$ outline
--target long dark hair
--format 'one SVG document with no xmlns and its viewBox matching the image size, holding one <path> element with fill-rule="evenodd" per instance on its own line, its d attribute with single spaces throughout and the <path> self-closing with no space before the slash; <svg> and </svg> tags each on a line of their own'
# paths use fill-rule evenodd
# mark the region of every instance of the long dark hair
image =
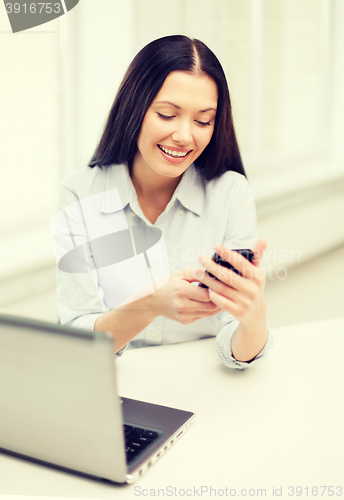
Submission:
<svg viewBox="0 0 344 500">
<path fill-rule="evenodd" d="M 148 44 L 135 56 L 124 77 L 111 109 L 100 141 L 90 162 L 88 167 L 103 166 L 131 162 L 137 150 L 137 142 L 143 120 L 148 109 L 161 88 L 168 74 L 174 71 L 185 71 L 191 73 L 204 73 L 215 81 L 218 91 L 218 100 L 216 117 L 213 135 L 208 145 L 202 153 L 195 161 L 196 168 L 207 181 L 219 176 L 230 170 L 245 174 L 234 128 L 229 92 L 225 74 L 219 61 L 212 51 L 201 41 L 182 35 L 173 35 L 158 39 Z"/>
</svg>

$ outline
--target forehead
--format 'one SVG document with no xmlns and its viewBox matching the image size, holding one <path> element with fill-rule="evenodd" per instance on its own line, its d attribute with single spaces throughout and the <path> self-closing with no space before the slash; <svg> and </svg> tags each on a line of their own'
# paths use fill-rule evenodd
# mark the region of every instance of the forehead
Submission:
<svg viewBox="0 0 344 500">
<path fill-rule="evenodd" d="M 207 109 L 212 107 L 216 109 L 218 96 L 217 87 L 214 81 L 208 75 L 192 74 L 181 71 L 174 71 L 169 74 L 165 80 L 163 85 L 154 100 L 154 102 L 163 101 L 167 101 L 182 107 L 188 107 L 197 108 L 197 110 Z"/>
</svg>

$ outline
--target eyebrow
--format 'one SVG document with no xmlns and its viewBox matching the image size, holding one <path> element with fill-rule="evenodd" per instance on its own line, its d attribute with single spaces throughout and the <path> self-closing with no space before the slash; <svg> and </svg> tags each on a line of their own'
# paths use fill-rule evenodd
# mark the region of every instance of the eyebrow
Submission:
<svg viewBox="0 0 344 500">
<path fill-rule="evenodd" d="M 155 104 L 168 104 L 176 108 L 177 109 L 181 109 L 180 106 L 177 105 L 171 102 L 167 101 L 157 101 L 159 102 L 155 102 Z M 203 113 L 209 111 L 215 111 L 216 113 L 216 108 L 213 108 L 212 107 L 202 110 L 198 111 L 201 113 Z"/>
</svg>

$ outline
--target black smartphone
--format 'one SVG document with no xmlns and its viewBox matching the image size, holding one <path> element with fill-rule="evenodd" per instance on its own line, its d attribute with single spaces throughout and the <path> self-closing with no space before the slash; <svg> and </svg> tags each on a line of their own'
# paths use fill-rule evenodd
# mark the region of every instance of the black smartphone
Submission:
<svg viewBox="0 0 344 500">
<path fill-rule="evenodd" d="M 216 263 L 221 265 L 233 271 L 239 275 L 241 275 L 241 273 L 228 262 L 227 261 L 222 259 L 216 252 L 211 259 Z M 248 261 L 252 263 L 254 258 L 254 253 L 249 249 L 237 249 L 233 251 L 235 251 L 239 253 L 245 257 Z M 199 286 L 204 288 L 208 288 L 209 287 L 202 283 L 199 283 L 198 287 Z M 208 275 L 212 277 L 213 278 L 217 279 L 217 278 L 207 271 L 206 271 Z"/>
</svg>

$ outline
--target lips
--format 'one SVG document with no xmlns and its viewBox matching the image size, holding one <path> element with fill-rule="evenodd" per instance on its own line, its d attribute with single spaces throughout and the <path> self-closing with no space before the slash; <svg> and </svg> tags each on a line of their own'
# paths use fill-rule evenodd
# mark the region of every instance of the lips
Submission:
<svg viewBox="0 0 344 500">
<path fill-rule="evenodd" d="M 170 157 L 175 159 L 186 158 L 187 155 L 192 152 L 192 150 L 183 148 L 173 147 L 158 144 L 159 149 L 166 155 Z"/>
</svg>

